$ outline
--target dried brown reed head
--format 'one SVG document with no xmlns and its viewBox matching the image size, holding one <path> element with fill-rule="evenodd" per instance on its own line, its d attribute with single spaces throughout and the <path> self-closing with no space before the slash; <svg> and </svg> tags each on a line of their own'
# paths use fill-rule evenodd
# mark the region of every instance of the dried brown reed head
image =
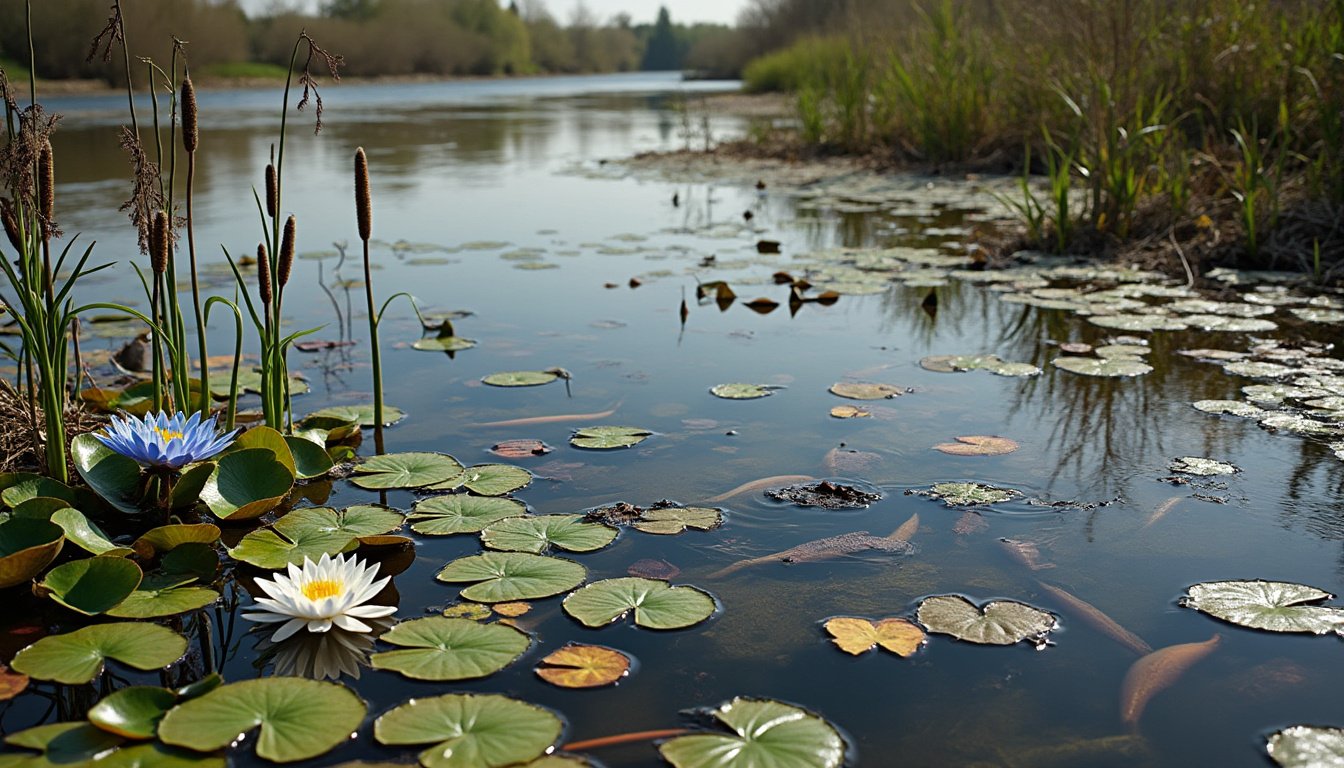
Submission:
<svg viewBox="0 0 1344 768">
<path fill-rule="evenodd" d="M 295 256 L 296 222 L 295 216 L 291 215 L 287 219 L 283 231 L 280 252 L 278 256 L 277 273 L 278 286 L 284 287 L 289 280 Z"/>
<path fill-rule="evenodd" d="M 278 179 L 276 169 L 273 163 L 268 163 L 265 170 L 265 199 L 267 215 L 272 219 L 276 218 L 278 214 Z"/>
<path fill-rule="evenodd" d="M 272 300 L 271 268 L 268 251 L 264 243 L 259 243 L 257 250 L 257 257 L 259 288 L 259 295 L 264 306 L 269 306 Z"/>
<path fill-rule="evenodd" d="M 367 158 L 364 149 L 361 147 L 356 149 L 354 164 L 355 186 L 355 198 L 359 236 L 361 240 L 366 242 L 371 239 L 371 197 Z"/>
<path fill-rule="evenodd" d="M 150 246 L 151 266 L 155 274 L 162 274 L 167 271 L 171 241 L 168 213 L 160 209 L 155 212 L 151 231 Z"/>
<path fill-rule="evenodd" d="M 0 198 L 0 219 L 3 223 L 3 228 L 12 247 L 21 255 L 24 251 L 18 225 L 18 221 L 12 201 L 7 198 Z"/>
<path fill-rule="evenodd" d="M 119 2 L 112 2 L 105 26 L 93 39 L 88 53 L 86 57 L 86 62 L 91 62 L 95 57 L 100 55 L 99 49 L 101 45 L 101 60 L 105 63 L 111 61 L 113 45 L 124 40 L 124 27 Z"/>
<path fill-rule="evenodd" d="M 189 75 L 183 79 L 180 96 L 182 115 L 183 141 L 185 150 L 189 153 L 194 153 L 197 149 L 199 141 L 198 112 L 194 86 Z"/>
<path fill-rule="evenodd" d="M 309 104 L 310 91 L 316 105 L 315 116 L 315 133 L 320 132 L 322 125 L 323 103 L 312 70 L 315 59 L 320 59 L 325 65 L 332 80 L 340 81 L 339 69 L 344 63 L 343 57 L 329 52 L 319 47 L 304 29 L 299 39 L 307 44 L 307 55 L 298 82 L 303 87 L 302 96 L 296 108 L 301 111 Z"/>
<path fill-rule="evenodd" d="M 121 130 L 120 144 L 129 156 L 133 171 L 133 185 L 131 197 L 120 206 L 119 211 L 129 211 L 129 216 L 138 233 L 141 253 L 150 253 L 150 231 L 154 223 L 151 212 L 166 209 L 167 202 L 159 182 L 160 172 L 158 165 L 150 160 L 139 138 L 129 129 L 123 126 Z"/>
<path fill-rule="evenodd" d="M 4 69 L 0 66 L 0 101 L 6 110 L 16 114 L 20 111 L 17 102 L 15 94 L 7 74 Z"/>
<path fill-rule="evenodd" d="M 43 240 L 49 240 L 52 235 L 50 223 L 53 219 L 55 191 L 54 154 L 52 146 L 49 140 L 44 138 L 40 146 L 38 163 L 40 202 L 39 211 Z"/>
<path fill-rule="evenodd" d="M 60 119 L 59 115 L 49 115 L 39 103 L 28 107 L 18 112 L 18 129 L 13 138 L 0 146 L 0 185 L 8 188 L 19 205 L 39 207 L 39 202 L 36 198 L 38 180 L 34 172 L 44 145 L 48 145 L 50 137 Z"/>
</svg>

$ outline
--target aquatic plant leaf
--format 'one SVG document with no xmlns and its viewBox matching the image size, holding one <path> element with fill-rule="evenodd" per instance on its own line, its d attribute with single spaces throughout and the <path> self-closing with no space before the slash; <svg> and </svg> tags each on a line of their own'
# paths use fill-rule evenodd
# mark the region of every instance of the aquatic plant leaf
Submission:
<svg viewBox="0 0 1344 768">
<path fill-rule="evenodd" d="M 0 663 L 0 701 L 8 701 L 19 695 L 28 687 L 30 680 L 28 676 L 20 673 L 14 672 L 4 665 Z"/>
<path fill-rule="evenodd" d="M 132 553 L 131 549 L 113 544 L 104 532 L 95 525 L 81 512 L 66 505 L 50 514 L 50 521 L 60 526 L 65 533 L 66 540 L 94 555 L 126 556 Z M 20 513 L 16 511 L 16 517 Z"/>
<path fill-rule="evenodd" d="M 311 507 L 293 510 L 276 521 L 272 527 L 285 536 L 294 539 L 299 536 L 321 533 L 334 533 L 354 537 L 367 537 L 391 533 L 401 528 L 406 520 L 399 511 L 380 505 L 369 504 L 352 506 L 339 510 L 328 507 Z"/>
<path fill-rule="evenodd" d="M 989 369 L 993 374 L 1006 377 L 1031 377 L 1040 375 L 1043 373 L 1042 369 L 1035 365 L 1027 363 L 1009 362 L 1002 362 Z"/>
<path fill-rule="evenodd" d="M 285 568 L 290 564 L 302 564 L 306 558 L 316 562 L 324 555 L 334 555 L 355 549 L 358 545 L 358 538 L 346 532 L 314 529 L 301 526 L 293 526 L 289 532 L 282 533 L 266 528 L 251 531 L 241 539 L 236 547 L 228 550 L 229 555 L 235 559 L 263 569 L 276 570 Z"/>
<path fill-rule="evenodd" d="M 38 590 L 56 602 L 76 612 L 90 616 L 101 614 L 120 603 L 134 591 L 144 576 L 138 565 L 123 557 L 113 555 L 74 560 L 53 568 L 38 586 Z"/>
<path fill-rule="evenodd" d="M 1230 374 L 1244 376 L 1252 378 L 1280 378 L 1291 375 L 1297 372 L 1294 368 L 1276 363 L 1260 361 L 1236 361 L 1222 365 L 1223 370 Z"/>
<path fill-rule="evenodd" d="M 1136 332 L 1146 332 L 1162 330 L 1171 331 L 1187 330 L 1190 325 L 1182 318 L 1161 315 L 1156 313 L 1140 315 L 1132 314 L 1095 315 L 1087 318 L 1091 324 L 1106 328 Z"/>
<path fill-rule="evenodd" d="M 177 702 L 177 696 L 173 691 L 153 686 L 133 686 L 117 690 L 106 696 L 87 712 L 88 721 L 102 730 L 127 739 L 141 740 L 154 739 L 158 724 L 162 717 Z"/>
<path fill-rule="evenodd" d="M 1200 314 L 1190 315 L 1183 318 L 1188 325 L 1205 331 L 1238 332 L 1266 332 L 1275 330 L 1279 327 L 1275 322 L 1261 318 L 1228 317 L 1223 315 Z"/>
<path fill-rule="evenodd" d="M 599 523 L 585 522 L 583 514 L 512 517 L 503 519 L 493 523 L 483 530 L 481 536 L 483 542 L 489 549 L 517 552 L 541 553 L 553 547 L 574 552 L 588 552 L 600 549 L 614 541 L 618 533 L 618 529 Z"/>
<path fill-rule="evenodd" d="M 191 543 L 212 544 L 219 540 L 221 533 L 219 528 L 212 524 L 171 524 L 154 528 L 143 534 L 131 545 L 138 558 L 149 559 L 156 555 L 171 551 L 181 545 Z"/>
<path fill-rule="evenodd" d="M 475 621 L 481 621 L 488 618 L 493 614 L 492 606 L 483 605 L 478 603 L 463 602 L 450 605 L 442 611 L 442 615 L 448 618 L 460 618 Z"/>
<path fill-rule="evenodd" d="M 1016 601 L 993 601 L 980 608 L 960 595 L 942 595 L 923 599 L 917 610 L 917 620 L 931 632 L 951 635 L 962 640 L 979 644 L 1010 645 L 1026 640 L 1040 648 L 1044 647 L 1046 635 L 1059 625 L 1053 614 Z"/>
<path fill-rule="evenodd" d="M 635 577 L 622 577 L 594 582 L 570 594 L 563 602 L 564 611 L 584 625 L 590 627 L 602 627 L 618 620 L 633 610 L 635 625 L 651 629 L 679 629 L 695 625 L 709 618 L 717 608 L 714 598 L 704 591 L 688 586 L 671 587 L 667 582 Z"/>
<path fill-rule="evenodd" d="M 462 494 L 452 494 L 433 497 L 417 502 L 408 518 L 414 532 L 426 535 L 447 535 L 479 532 L 495 521 L 526 514 L 526 507 L 522 502 L 509 498 L 486 497 Z"/>
<path fill-rule="evenodd" d="M 895 398 L 908 392 L 903 388 L 888 384 L 878 383 L 839 382 L 832 385 L 829 389 L 831 393 L 841 397 L 859 400 L 874 400 Z"/>
<path fill-rule="evenodd" d="M 926 370 L 943 373 L 965 372 L 990 367 L 1003 361 L 995 355 L 976 356 L 972 355 L 936 355 L 934 356 L 926 356 L 919 361 L 919 365 Z"/>
<path fill-rule="evenodd" d="M 11 587 L 28 581 L 37 575 L 59 555 L 65 540 L 64 531 L 60 526 L 47 520 L 24 518 L 12 518 L 0 523 L 0 589 Z"/>
<path fill-rule="evenodd" d="M 211 751 L 227 747 L 255 728 L 261 728 L 255 742 L 257 756 L 276 762 L 291 762 L 320 756 L 343 743 L 362 724 L 366 709 L 364 702 L 345 686 L 294 677 L 270 677 L 227 684 L 172 708 L 160 722 L 158 733 L 164 743 L 201 751 Z"/>
<path fill-rule="evenodd" d="M 908 620 L 900 618 L 887 618 L 875 622 L 869 619 L 848 617 L 835 617 L 826 621 L 823 628 L 831 635 L 836 646 L 850 655 L 861 655 L 879 646 L 902 657 L 909 657 L 924 643 L 926 636 L 922 629 Z"/>
<path fill-rule="evenodd" d="M 413 349 L 424 351 L 445 352 L 456 352 L 472 348 L 477 345 L 474 340 L 448 335 L 446 336 L 424 337 L 417 340 L 411 345 Z"/>
<path fill-rule="evenodd" d="M 1330 438 L 1344 435 L 1344 424 L 1326 423 L 1295 414 L 1285 413 L 1269 413 L 1258 421 L 1261 426 L 1270 430 L 1290 432 L 1296 434 Z"/>
<path fill-rule="evenodd" d="M 1310 307 L 1292 307 L 1287 310 L 1301 320 L 1314 323 L 1332 324 L 1337 323 L 1344 323 L 1344 312 L 1337 310 L 1325 309 Z"/>
<path fill-rule="evenodd" d="M 729 734 L 707 732 L 675 737 L 662 743 L 658 752 L 675 768 L 838 768 L 845 763 L 845 746 L 842 737 L 826 720 L 806 710 L 773 700 L 737 697 L 710 711 L 715 719 L 733 733 Z"/>
<path fill-rule="evenodd" d="M 1297 725 L 1282 729 L 1270 735 L 1266 746 L 1269 757 L 1282 768 L 1336 768 L 1344 765 L 1344 729 L 1318 726 Z"/>
<path fill-rule="evenodd" d="M 491 447 L 491 452 L 506 458 L 526 458 L 543 455 L 554 450 L 542 441 L 527 439 L 504 440 Z"/>
<path fill-rule="evenodd" d="M 266 448 L 251 448 L 228 453 L 221 456 L 200 494 L 200 498 L 217 518 L 229 520 L 248 520 L 261 516 L 278 506 L 293 487 L 294 475 L 276 456 L 274 452 Z"/>
<path fill-rule="evenodd" d="M 324 445 L 303 437 L 290 435 L 284 438 L 294 460 L 294 471 L 298 479 L 312 479 L 324 476 L 333 468 L 334 464 Z"/>
<path fill-rule="evenodd" d="M 1238 401 L 1213 399 L 1193 402 L 1193 407 L 1207 413 L 1232 415 L 1244 418 L 1258 419 L 1264 416 L 1266 412 L 1262 409 L 1251 404 Z"/>
<path fill-rule="evenodd" d="M 366 427 L 375 427 L 374 408 L 372 404 L 335 406 L 320 409 L 309 414 L 303 421 L 312 418 L 329 418 Z M 384 405 L 383 412 L 385 426 L 396 423 L 405 417 L 405 413 L 401 409 L 388 405 Z"/>
<path fill-rule="evenodd" d="M 1239 468 L 1229 463 L 1202 457 L 1179 457 L 1170 461 L 1168 467 L 1171 471 L 1201 476 L 1226 475 L 1240 472 Z"/>
<path fill-rule="evenodd" d="M 639 519 L 632 524 L 635 529 L 646 533 L 668 535 L 678 534 L 689 528 L 705 531 L 715 528 L 722 524 L 722 514 L 718 509 L 705 507 L 665 507 L 645 510 Z"/>
<path fill-rule="evenodd" d="M 524 632 L 503 624 L 484 624 L 470 619 L 432 616 L 398 623 L 378 639 L 401 649 L 371 655 L 369 660 L 374 669 L 390 669 L 414 680 L 452 681 L 486 677 L 508 666 L 529 648 L 532 639 Z"/>
<path fill-rule="evenodd" d="M 1344 634 L 1344 609 L 1310 604 L 1334 598 L 1332 594 L 1310 586 L 1293 583 L 1257 580 L 1234 580 L 1198 583 L 1190 587 L 1187 594 L 1180 599 L 1179 604 L 1240 626 L 1276 632 L 1297 632 L 1319 634 L 1334 632 Z"/>
<path fill-rule="evenodd" d="M 574 643 L 569 643 L 539 660 L 535 673 L 544 680 L 554 685 L 565 688 L 592 688 L 614 684 L 627 675 L 631 665 L 630 657 L 619 651 L 602 646 Z"/>
<path fill-rule="evenodd" d="M 1143 344 L 1111 344 L 1097 347 L 1093 351 L 1097 357 L 1105 358 L 1124 357 L 1141 357 L 1151 353 L 1151 348 Z"/>
<path fill-rule="evenodd" d="M 507 618 L 515 618 L 526 614 L 532 610 L 532 604 L 524 601 L 516 601 L 514 602 L 500 603 L 492 605 L 491 608 L 494 613 Z"/>
<path fill-rule="evenodd" d="M 255 426 L 238 435 L 230 447 L 230 450 L 240 450 L 254 448 L 264 448 L 273 452 L 277 461 L 284 465 L 292 474 L 296 474 L 296 469 L 293 453 L 283 435 L 275 429 L 265 426 Z"/>
<path fill-rule="evenodd" d="M 511 465 L 493 463 L 477 465 L 463 469 L 458 475 L 444 482 L 430 486 L 425 490 L 432 491 L 453 490 L 464 487 L 475 494 L 483 496 L 502 496 L 525 487 L 531 483 L 533 476 L 528 470 Z"/>
<path fill-rule="evenodd" d="M 1021 495 L 1018 491 L 1008 488 L 1002 488 L 979 483 L 939 483 L 924 491 L 910 491 L 916 494 L 942 500 L 949 506 L 967 506 L 999 503 L 1017 498 Z"/>
<path fill-rule="evenodd" d="M 110 659 L 144 671 L 165 667 L 181 658 L 187 647 L 186 638 L 162 626 L 143 622 L 117 622 L 91 625 L 68 633 L 44 637 L 20 651 L 14 658 L 11 665 L 13 669 L 37 680 L 48 680 L 70 685 L 87 683 L 95 678 L 103 669 L 106 660 Z"/>
<path fill-rule="evenodd" d="M 605 450 L 631 447 L 642 442 L 654 433 L 642 428 L 623 426 L 593 426 L 577 429 L 570 440 L 571 445 L 580 448 Z"/>
<path fill-rule="evenodd" d="M 743 383 L 729 383 L 716 385 L 710 388 L 710 393 L 717 397 L 724 399 L 756 399 L 770 396 L 778 387 L 767 385 Z"/>
<path fill-rule="evenodd" d="M 577 562 L 560 558 L 513 552 L 486 552 L 482 554 L 460 558 L 449 563 L 435 575 L 437 580 L 450 583 L 478 582 L 460 591 L 463 598 L 486 603 L 504 602 L 544 598 L 570 590 L 582 583 L 586 577 L 587 569 Z"/>
<path fill-rule="evenodd" d="M 105 612 L 108 616 L 130 619 L 142 619 L 172 616 L 200 609 L 210 605 L 219 599 L 220 594 L 213 589 L 202 586 L 192 586 L 182 583 L 183 579 L 194 580 L 191 576 L 173 574 L 168 576 L 149 576 L 142 580 L 141 584 L 121 602 Z"/>
<path fill-rule="evenodd" d="M 0 766 L 7 768 L 51 768 L 55 766 L 89 764 L 99 757 L 105 755 L 123 742 L 123 738 L 102 730 L 85 721 L 73 721 L 41 725 L 6 735 L 5 743 L 13 747 L 19 747 L 40 752 L 40 756 L 8 754 L 0 756 Z"/>
<path fill-rule="evenodd" d="M 482 382 L 488 385 L 502 387 L 522 387 L 543 385 L 554 381 L 559 377 L 556 373 L 549 371 L 508 371 L 490 374 L 482 378 Z"/>
<path fill-rule="evenodd" d="M 435 697 L 414 699 L 381 715 L 374 723 L 374 736 L 379 743 L 391 746 L 436 743 L 419 754 L 419 762 L 426 768 L 498 768 L 515 765 L 540 757 L 553 746 L 562 733 L 563 725 L 559 717 L 546 708 L 496 694 L 449 694 Z"/>
<path fill-rule="evenodd" d="M 988 456 L 1006 454 L 1016 451 L 1020 446 L 1017 442 L 1009 438 L 995 436 L 973 435 L 971 436 L 959 436 L 954 438 L 956 442 L 937 444 L 932 448 L 946 454 L 964 456 Z"/>
<path fill-rule="evenodd" d="M 865 409 L 850 405 L 840 405 L 831 408 L 829 413 L 833 417 L 842 419 L 857 418 L 871 418 L 872 414 Z"/>
<path fill-rule="evenodd" d="M 356 466 L 351 482 L 365 489 L 419 488 L 443 482 L 459 475 L 464 467 L 454 458 L 448 454 L 425 452 L 407 452 L 386 454 L 375 456 Z"/>
<path fill-rule="evenodd" d="M 1080 375 L 1099 377 L 1133 377 L 1151 372 L 1154 368 L 1140 360 L 1126 357 L 1094 358 L 1071 356 L 1064 356 L 1053 359 L 1052 364 L 1056 367 Z"/>
<path fill-rule="evenodd" d="M 70 458 L 80 476 L 90 488 L 114 508 L 126 514 L 134 514 L 140 511 L 140 493 L 139 489 L 140 467 L 135 460 L 112 451 L 90 432 L 73 438 L 70 447 Z"/>
</svg>

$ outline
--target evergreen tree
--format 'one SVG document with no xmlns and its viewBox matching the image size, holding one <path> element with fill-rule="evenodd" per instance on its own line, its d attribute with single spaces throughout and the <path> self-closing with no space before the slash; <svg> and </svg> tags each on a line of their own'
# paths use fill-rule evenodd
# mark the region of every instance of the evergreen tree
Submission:
<svg viewBox="0 0 1344 768">
<path fill-rule="evenodd" d="M 642 70 L 676 70 L 681 68 L 682 52 L 673 29 L 668 10 L 664 5 L 660 10 L 651 34 L 648 40 L 641 66 Z"/>
</svg>

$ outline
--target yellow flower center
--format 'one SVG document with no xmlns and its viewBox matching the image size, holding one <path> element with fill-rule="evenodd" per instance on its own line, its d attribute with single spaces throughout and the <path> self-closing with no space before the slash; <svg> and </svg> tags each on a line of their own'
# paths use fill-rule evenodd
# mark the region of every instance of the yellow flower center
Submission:
<svg viewBox="0 0 1344 768">
<path fill-rule="evenodd" d="M 302 590 L 304 595 L 309 599 L 314 601 L 338 595 L 343 591 L 343 582 L 334 580 L 315 580 L 309 582 L 303 586 Z"/>
<path fill-rule="evenodd" d="M 163 441 L 166 443 L 175 438 L 180 439 L 184 437 L 183 433 L 180 431 L 171 430 L 157 427 L 153 427 L 155 431 Z"/>
</svg>

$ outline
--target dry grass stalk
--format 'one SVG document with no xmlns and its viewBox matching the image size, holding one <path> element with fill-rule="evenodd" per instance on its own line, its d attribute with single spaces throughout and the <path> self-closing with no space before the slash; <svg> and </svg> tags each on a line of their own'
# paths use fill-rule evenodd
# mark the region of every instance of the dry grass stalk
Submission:
<svg viewBox="0 0 1344 768">
<path fill-rule="evenodd" d="M 33 418 L 40 424 L 45 423 L 39 406 L 30 402 L 6 380 L 0 379 L 0 472 L 25 471 L 40 471 L 45 453 L 44 436 L 40 430 L 33 428 Z M 79 401 L 69 402 L 64 412 L 65 432 L 68 438 L 93 431 L 101 426 L 100 420 L 84 408 Z M 75 476 L 74 464 L 68 464 L 69 476 Z"/>
</svg>

